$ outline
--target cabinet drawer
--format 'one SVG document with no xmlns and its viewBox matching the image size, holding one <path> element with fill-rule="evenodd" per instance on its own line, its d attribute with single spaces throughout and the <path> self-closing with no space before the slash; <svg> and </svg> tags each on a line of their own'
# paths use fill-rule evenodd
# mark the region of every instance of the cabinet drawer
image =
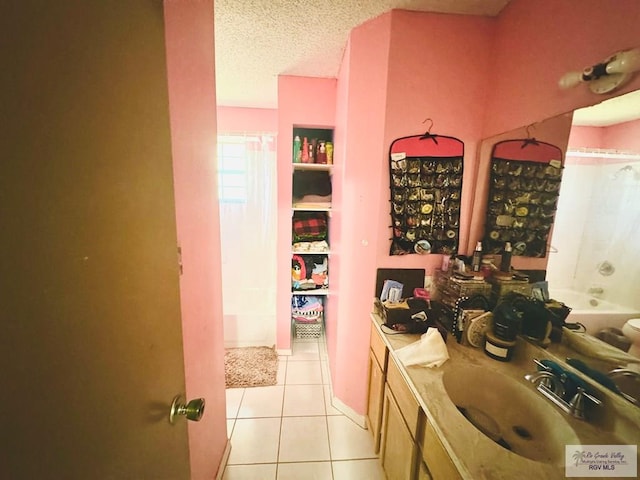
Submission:
<svg viewBox="0 0 640 480">
<path fill-rule="evenodd" d="M 387 366 L 388 350 L 377 328 L 371 323 L 370 343 L 370 347 L 374 354 L 379 365 L 383 372 L 386 372 Z"/>
<path fill-rule="evenodd" d="M 448 454 L 445 450 L 436 433 L 429 422 L 427 421 L 422 431 L 421 438 L 419 444 L 422 451 L 422 457 L 428 468 L 431 475 L 434 480 L 451 480 L 460 479 L 461 477 Z"/>
<path fill-rule="evenodd" d="M 407 384 L 404 378 L 400 372 L 395 359 L 392 357 L 388 363 L 387 378 L 387 382 L 400 409 L 413 438 L 417 438 L 420 407 L 416 399 Z"/>
</svg>

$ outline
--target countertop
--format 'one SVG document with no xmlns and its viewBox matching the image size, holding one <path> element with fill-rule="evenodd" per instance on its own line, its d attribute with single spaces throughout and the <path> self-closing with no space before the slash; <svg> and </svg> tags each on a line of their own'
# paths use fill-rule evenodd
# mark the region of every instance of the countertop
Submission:
<svg viewBox="0 0 640 480">
<path fill-rule="evenodd" d="M 474 427 L 460 412 L 450 399 L 443 383 L 444 373 L 455 369 L 480 367 L 491 375 L 505 375 L 517 381 L 516 388 L 528 389 L 543 402 L 548 402 L 550 409 L 539 405 L 533 396 L 528 405 L 514 405 L 512 399 L 498 397 L 506 409 L 520 409 L 523 415 L 527 415 L 527 409 L 537 406 L 545 411 L 551 426 L 556 422 L 566 421 L 574 431 L 582 445 L 617 445 L 630 443 L 630 437 L 636 445 L 640 430 L 640 409 L 611 394 L 598 392 L 598 397 L 604 404 L 597 409 L 607 412 L 588 422 L 567 415 L 537 392 L 533 384 L 524 379 L 524 374 L 537 371 L 532 359 L 554 358 L 541 349 L 520 338 L 510 362 L 497 361 L 486 355 L 482 349 L 460 344 L 449 334 L 446 343 L 450 358 L 440 367 L 432 368 L 417 366 L 405 367 L 397 358 L 395 351 L 418 340 L 421 335 L 409 334 L 389 334 L 390 330 L 381 328 L 382 320 L 377 314 L 371 313 L 372 324 L 380 333 L 405 380 L 462 477 L 469 480 L 526 478 L 547 479 L 565 479 L 564 452 L 559 452 L 560 461 L 556 458 L 551 464 L 529 459 L 514 453 L 497 444 Z M 488 384 L 487 389 L 496 388 Z"/>
</svg>

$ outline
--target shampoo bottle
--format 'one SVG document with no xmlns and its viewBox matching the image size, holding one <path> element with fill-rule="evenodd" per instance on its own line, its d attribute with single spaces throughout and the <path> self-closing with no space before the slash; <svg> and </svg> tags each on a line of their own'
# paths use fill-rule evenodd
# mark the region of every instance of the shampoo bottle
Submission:
<svg viewBox="0 0 640 480">
<path fill-rule="evenodd" d="M 300 137 L 296 135 L 293 142 L 293 162 L 296 163 L 300 163 L 301 161 L 301 147 L 302 149 L 301 141 Z"/>
</svg>

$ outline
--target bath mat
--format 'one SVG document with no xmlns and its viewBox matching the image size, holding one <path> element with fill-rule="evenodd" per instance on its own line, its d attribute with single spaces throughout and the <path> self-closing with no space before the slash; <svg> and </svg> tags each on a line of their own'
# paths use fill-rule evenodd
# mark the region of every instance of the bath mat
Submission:
<svg viewBox="0 0 640 480">
<path fill-rule="evenodd" d="M 239 348 L 230 348 L 225 350 L 225 372 L 226 388 L 251 387 L 266 386 L 275 385 L 277 381 L 278 359 L 277 353 L 273 347 L 243 347 Z"/>
</svg>

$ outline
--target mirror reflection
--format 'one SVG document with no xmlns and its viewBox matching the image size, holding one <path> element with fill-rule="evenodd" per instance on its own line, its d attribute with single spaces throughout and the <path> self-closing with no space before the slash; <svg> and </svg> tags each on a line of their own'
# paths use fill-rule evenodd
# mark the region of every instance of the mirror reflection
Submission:
<svg viewBox="0 0 640 480">
<path fill-rule="evenodd" d="M 640 317 L 640 298 L 637 294 L 640 281 L 640 168 L 640 91 L 606 101 L 598 105 L 575 112 L 567 149 L 561 188 L 547 268 L 547 278 L 553 296 L 562 300 L 573 308 L 570 321 L 582 323 L 591 335 L 599 335 L 604 329 L 615 329 L 614 333 L 621 336 L 621 331 L 627 319 Z M 626 350 L 630 349 L 629 341 L 609 335 L 601 335 Z M 634 349 L 630 352 L 638 354 L 639 350 Z"/>
<path fill-rule="evenodd" d="M 562 123 L 567 116 L 560 116 L 535 124 L 535 136 L 543 140 L 551 140 L 566 151 L 555 221 L 545 258 L 514 260 L 514 269 L 545 269 L 551 298 L 563 302 L 573 309 L 566 321 L 579 329 L 566 331 L 561 343 L 550 344 L 548 352 L 589 376 L 595 375 L 623 398 L 637 405 L 640 400 L 640 272 L 640 91 L 607 100 L 598 105 L 575 111 L 568 135 Z M 486 167 L 491 146 L 504 139 L 521 137 L 523 128 L 483 141 L 481 148 L 481 160 Z M 481 192 L 475 196 L 477 201 L 487 194 Z"/>
<path fill-rule="evenodd" d="M 639 294 L 640 275 L 640 90 L 575 112 L 567 150 L 556 219 L 551 242 L 552 248 L 547 268 L 547 276 L 552 297 L 560 299 L 573 309 L 567 321 L 584 325 L 587 334 L 569 334 L 566 343 L 572 350 L 567 354 L 599 372 L 605 372 L 623 397 L 636 404 L 640 398 L 640 300 Z"/>
</svg>

